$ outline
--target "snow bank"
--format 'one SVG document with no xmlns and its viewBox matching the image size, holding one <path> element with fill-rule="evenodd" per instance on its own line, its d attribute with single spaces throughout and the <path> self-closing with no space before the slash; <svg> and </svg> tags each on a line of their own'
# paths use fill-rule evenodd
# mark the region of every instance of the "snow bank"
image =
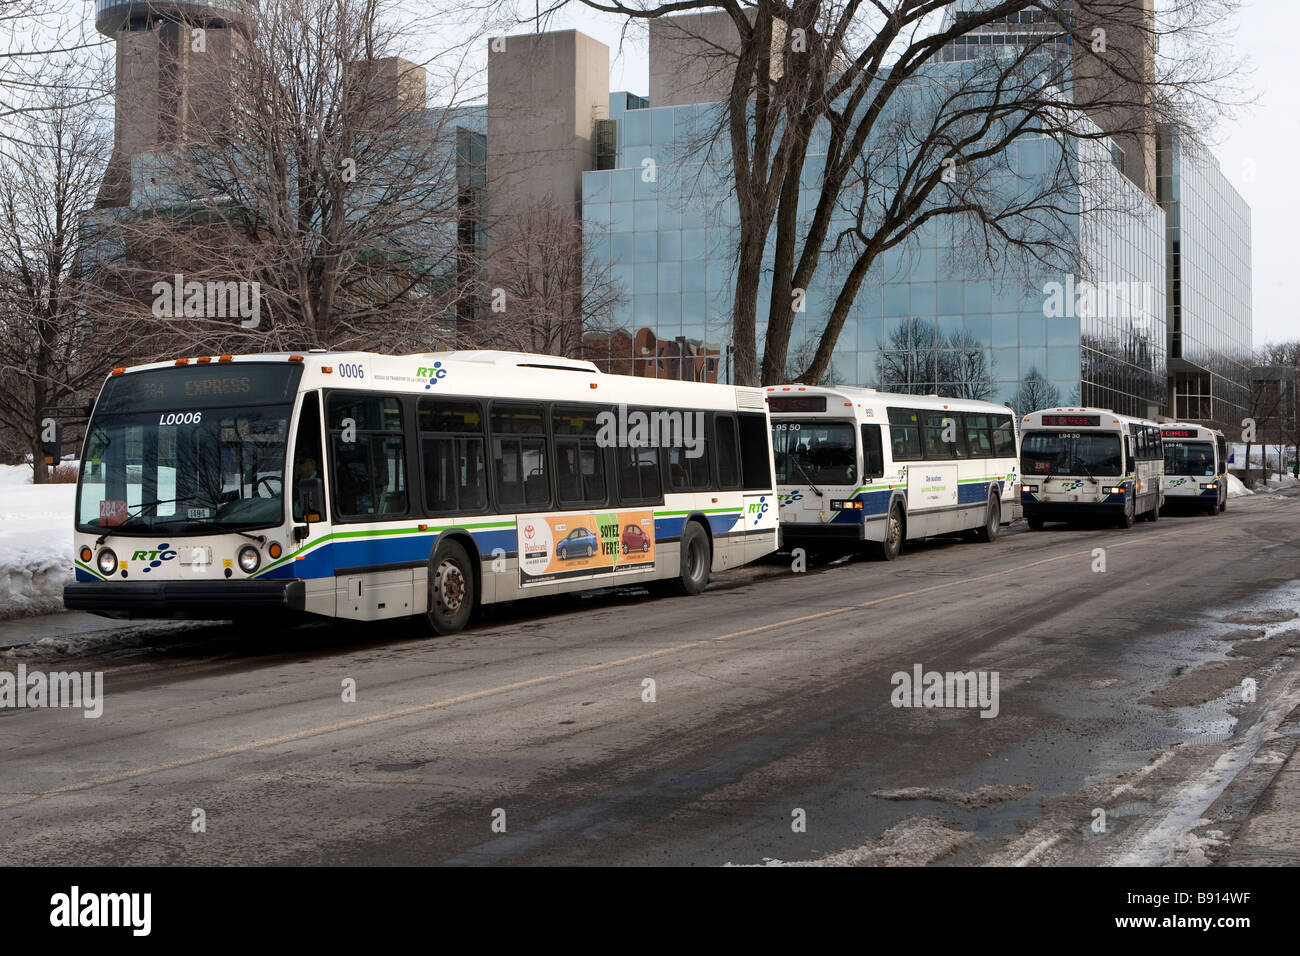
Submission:
<svg viewBox="0 0 1300 956">
<path fill-rule="evenodd" d="M 1233 475 L 1229 474 L 1227 476 L 1228 491 L 1227 492 L 1229 497 L 1237 497 L 1254 494 L 1254 492 L 1247 488 L 1242 481 Z"/>
<path fill-rule="evenodd" d="M 76 484 L 32 485 L 30 465 L 0 466 L 0 619 L 63 611 L 62 592 L 64 584 L 72 579 L 72 523 Z"/>
</svg>

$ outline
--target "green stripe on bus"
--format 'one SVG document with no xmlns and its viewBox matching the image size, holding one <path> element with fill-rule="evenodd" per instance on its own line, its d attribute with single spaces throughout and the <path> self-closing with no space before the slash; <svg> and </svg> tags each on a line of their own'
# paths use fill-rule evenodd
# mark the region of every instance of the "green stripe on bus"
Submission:
<svg viewBox="0 0 1300 956">
<path fill-rule="evenodd" d="M 410 534 L 435 535 L 453 527 L 469 530 L 477 530 L 493 528 L 515 528 L 515 522 L 504 522 L 498 521 L 463 525 L 449 524 L 437 528 L 429 527 L 423 530 L 417 527 L 411 528 L 380 529 L 332 532 L 318 539 L 302 550 L 284 556 L 268 565 L 253 576 L 257 577 L 283 564 L 304 556 L 330 541 L 352 538 L 379 537 Z"/>
<path fill-rule="evenodd" d="M 84 570 L 91 574 L 100 580 L 105 581 L 109 579 L 101 574 L 95 569 L 74 558 L 74 564 Z"/>
</svg>

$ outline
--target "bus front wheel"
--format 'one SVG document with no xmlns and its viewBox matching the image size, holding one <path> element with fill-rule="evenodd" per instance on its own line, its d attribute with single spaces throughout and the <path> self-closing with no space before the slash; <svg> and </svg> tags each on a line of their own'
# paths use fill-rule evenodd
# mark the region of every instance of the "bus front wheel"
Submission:
<svg viewBox="0 0 1300 956">
<path fill-rule="evenodd" d="M 1025 517 L 1028 527 L 1032 530 L 1041 530 L 1044 526 L 1044 519 L 1036 515 Z"/>
<path fill-rule="evenodd" d="M 711 566 L 711 550 L 708 537 L 701 525 L 695 521 L 689 521 L 684 524 L 679 546 L 679 576 L 671 582 L 673 592 L 684 595 L 693 595 L 701 593 L 708 584 Z"/>
<path fill-rule="evenodd" d="M 1000 528 L 1000 499 L 990 495 L 987 505 L 986 520 L 983 526 L 976 531 L 977 538 L 984 542 L 992 542 L 997 538 Z"/>
<path fill-rule="evenodd" d="M 1121 517 L 1118 523 L 1120 527 L 1128 529 L 1133 527 L 1135 520 L 1135 507 L 1134 503 L 1130 501 L 1125 503 Z"/>
<path fill-rule="evenodd" d="M 877 545 L 877 553 L 880 558 L 887 561 L 891 561 L 897 558 L 901 551 L 904 529 L 902 511 L 900 505 L 896 504 L 891 507 L 886 520 L 886 524 L 883 540 Z"/>
<path fill-rule="evenodd" d="M 474 579 L 470 559 L 464 547 L 453 539 L 440 543 L 430 561 L 428 607 L 426 618 L 430 628 L 435 634 L 446 635 L 458 632 L 467 624 L 474 605 Z"/>
</svg>

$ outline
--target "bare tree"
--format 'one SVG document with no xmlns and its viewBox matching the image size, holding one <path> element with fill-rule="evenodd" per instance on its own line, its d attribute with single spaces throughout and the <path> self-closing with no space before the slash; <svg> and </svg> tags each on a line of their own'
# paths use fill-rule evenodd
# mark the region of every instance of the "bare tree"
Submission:
<svg viewBox="0 0 1300 956">
<path fill-rule="evenodd" d="M 108 89 L 99 70 L 84 68 L 102 64 L 108 47 L 107 41 L 96 33 L 85 13 L 85 4 L 69 0 L 0 0 L 0 140 L 22 140 L 30 129 L 20 118 L 58 112 L 70 106 L 84 106 L 104 99 Z M 61 89 L 58 105 L 51 105 L 45 91 L 56 84 Z M 75 62 L 83 69 L 69 70 L 68 66 Z"/>
<path fill-rule="evenodd" d="M 717 11 L 730 19 L 732 43 L 702 31 L 692 51 L 723 84 L 715 144 L 725 144 L 725 161 L 733 168 L 739 225 L 733 319 L 736 381 L 749 385 L 777 381 L 784 374 L 793 322 L 791 302 L 802 295 L 829 257 L 842 256 L 847 270 L 828 310 L 829 318 L 804 380 L 819 379 L 859 289 L 876 259 L 940 217 L 956 217 L 994 261 L 1010 249 L 1057 270 L 1077 252 L 1069 225 L 1077 207 L 1079 179 L 1089 174 L 1071 144 L 1110 137 L 1131 147 L 1118 164 L 1153 196 L 1152 143 L 1158 124 L 1182 121 L 1193 129 L 1207 129 L 1221 88 L 1235 68 L 1219 60 L 1221 27 L 1235 10 L 1236 0 L 1170 0 L 1158 21 L 1130 0 L 994 0 L 934 22 L 954 5 L 946 0 L 580 0 L 591 8 L 651 22 L 679 14 Z M 960 63 L 940 62 L 956 42 L 1022 13 L 1041 15 L 1043 27 L 1003 49 Z M 1052 139 L 1062 157 L 1041 181 L 1007 191 L 991 173 L 1011 174 L 1008 146 L 1038 136 Z M 756 335 L 759 288 L 769 250 L 772 273 L 761 369 Z M 809 201 L 805 176 L 815 142 L 818 179 Z"/>
<path fill-rule="evenodd" d="M 231 108 L 199 110 L 187 142 L 161 160 L 154 189 L 135 193 L 131 209 L 104 216 L 104 231 L 119 237 L 120 254 L 100 266 L 106 311 L 121 313 L 155 352 L 165 339 L 205 352 L 294 348 L 432 349 L 450 340 L 457 310 L 473 292 L 461 235 L 465 212 L 458 203 L 456 133 L 462 117 L 455 103 L 472 81 L 460 46 L 419 64 L 400 58 L 402 36 L 410 29 L 395 0 L 261 0 L 255 29 L 230 62 Z M 254 321 L 205 308 L 169 310 L 165 300 L 182 281 L 186 289 L 245 282 L 256 289 L 259 314 Z M 440 107 L 428 108 L 430 78 Z"/>
<path fill-rule="evenodd" d="M 609 266 L 592 253 L 592 236 L 584 236 L 583 223 L 568 210 L 549 200 L 535 200 L 523 204 L 495 227 L 500 250 L 492 259 L 490 275 L 494 285 L 482 290 L 476 320 L 461 332 L 462 344 L 575 357 L 582 356 L 588 335 L 609 334 L 613 308 L 624 300 L 625 291 L 611 279 Z"/>
<path fill-rule="evenodd" d="M 1061 402 L 1060 392 L 1054 385 L 1050 384 L 1036 367 L 1032 367 L 1023 379 L 1011 401 L 1011 406 L 1019 417 L 1038 410 L 1059 406 Z"/>
<path fill-rule="evenodd" d="M 87 235 L 80 227 L 80 215 L 91 205 L 100 183 L 111 138 L 103 115 L 80 100 L 75 74 L 69 74 L 69 83 L 54 83 L 33 100 L 33 109 L 22 113 L 10 127 L 16 134 L 0 150 L 5 173 L 0 179 L 0 425 L 13 436 L 21 451 L 32 455 L 35 482 L 45 482 L 47 473 L 42 454 L 42 410 L 48 406 L 76 404 L 90 397 L 106 372 L 111 356 L 101 341 L 101 329 L 85 314 L 79 265 L 87 250 Z"/>
</svg>

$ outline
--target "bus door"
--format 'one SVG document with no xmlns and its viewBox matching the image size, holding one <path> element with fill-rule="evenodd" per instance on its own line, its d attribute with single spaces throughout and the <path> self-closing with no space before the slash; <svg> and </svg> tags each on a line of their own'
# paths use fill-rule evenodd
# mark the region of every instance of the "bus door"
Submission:
<svg viewBox="0 0 1300 956">
<path fill-rule="evenodd" d="M 332 503 L 329 499 L 327 475 L 328 461 L 324 452 L 320 396 L 318 392 L 307 392 L 302 397 L 297 428 L 287 464 L 286 496 L 289 502 L 291 520 L 288 545 L 289 576 L 307 579 L 307 610 L 335 615 L 335 588 L 333 559 L 329 548 L 319 546 L 331 533 Z"/>
</svg>

